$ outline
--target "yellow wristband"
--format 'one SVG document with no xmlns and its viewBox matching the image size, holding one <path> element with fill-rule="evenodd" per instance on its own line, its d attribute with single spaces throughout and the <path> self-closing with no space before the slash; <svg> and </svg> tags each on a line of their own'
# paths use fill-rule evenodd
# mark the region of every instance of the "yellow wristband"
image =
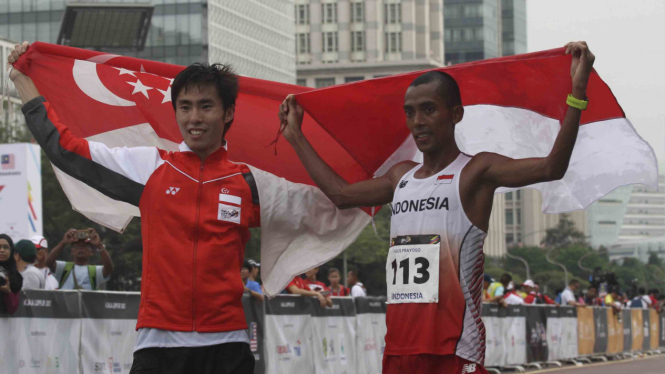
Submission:
<svg viewBox="0 0 665 374">
<path fill-rule="evenodd" d="M 576 108 L 582 110 L 586 110 L 588 105 L 588 100 L 581 100 L 577 99 L 570 94 L 569 94 L 566 101 L 567 105 L 572 106 L 570 107 Z"/>
</svg>

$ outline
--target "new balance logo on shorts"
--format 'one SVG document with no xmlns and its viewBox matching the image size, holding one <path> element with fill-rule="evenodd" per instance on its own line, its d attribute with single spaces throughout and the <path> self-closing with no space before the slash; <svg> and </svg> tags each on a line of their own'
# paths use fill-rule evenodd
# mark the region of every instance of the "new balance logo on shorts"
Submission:
<svg viewBox="0 0 665 374">
<path fill-rule="evenodd" d="M 461 374 L 465 374 L 472 373 L 476 372 L 476 364 L 464 364 L 462 369 Z"/>
<path fill-rule="evenodd" d="M 170 189 L 166 190 L 166 194 L 170 194 L 174 195 L 181 189 L 177 187 L 170 187 L 168 188 Z"/>
</svg>

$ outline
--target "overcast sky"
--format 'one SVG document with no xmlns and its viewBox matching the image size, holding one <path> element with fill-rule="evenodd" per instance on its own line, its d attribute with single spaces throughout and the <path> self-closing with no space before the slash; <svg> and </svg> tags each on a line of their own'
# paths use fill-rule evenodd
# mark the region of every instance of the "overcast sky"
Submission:
<svg viewBox="0 0 665 374">
<path fill-rule="evenodd" d="M 529 52 L 559 47 L 572 40 L 585 40 L 597 58 L 594 66 L 602 78 L 610 87 L 639 134 L 652 145 L 661 164 L 665 162 L 665 0 L 527 0 L 527 35 Z"/>
</svg>

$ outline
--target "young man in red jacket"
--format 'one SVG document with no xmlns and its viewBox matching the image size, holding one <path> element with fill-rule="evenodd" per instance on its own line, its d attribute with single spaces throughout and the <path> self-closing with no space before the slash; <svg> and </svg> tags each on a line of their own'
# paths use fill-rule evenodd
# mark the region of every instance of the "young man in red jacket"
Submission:
<svg viewBox="0 0 665 374">
<path fill-rule="evenodd" d="M 31 79 L 14 68 L 10 74 L 24 104 L 23 109 L 29 129 L 53 164 L 68 175 L 85 183 L 111 198 L 137 206 L 141 212 L 143 245 L 142 294 L 137 326 L 138 334 L 131 373 L 252 373 L 254 368 L 254 357 L 250 350 L 241 298 L 244 287 L 239 275 L 243 261 L 245 245 L 249 238 L 249 228 L 259 226 L 260 214 L 257 189 L 248 167 L 228 161 L 224 137 L 233 122 L 239 79 L 228 66 L 194 64 L 182 71 L 174 80 L 171 89 L 171 98 L 177 122 L 184 140 L 178 152 L 166 152 L 153 147 L 109 148 L 103 144 L 75 137 L 58 118 L 52 106 L 42 97 Z M 15 48 L 7 59 L 12 65 L 30 46 L 26 43 Z"/>
</svg>

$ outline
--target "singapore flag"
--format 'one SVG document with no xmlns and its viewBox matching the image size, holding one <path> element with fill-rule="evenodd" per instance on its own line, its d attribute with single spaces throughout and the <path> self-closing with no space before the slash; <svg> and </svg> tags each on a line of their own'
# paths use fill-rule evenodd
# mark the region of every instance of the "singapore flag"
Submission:
<svg viewBox="0 0 665 374">
<path fill-rule="evenodd" d="M 380 176 L 398 161 L 423 159 L 406 127 L 402 107 L 404 94 L 411 81 L 422 71 L 314 90 L 303 87 L 242 77 L 234 122 L 228 134 L 228 159 L 249 164 L 257 183 L 261 206 L 262 274 L 268 294 L 276 294 L 296 275 L 332 259 L 354 241 L 371 219 L 369 209 L 354 209 L 340 211 L 315 187 L 291 148 L 280 141 L 278 150 L 269 146 L 280 128 L 277 118 L 278 106 L 287 94 L 294 93 L 307 112 L 303 130 L 325 161 L 347 181 L 354 182 Z M 33 78 L 38 88 L 73 135 L 114 147 L 152 146 L 168 151 L 177 151 L 181 138 L 170 100 L 172 79 L 184 68 L 180 66 L 36 42 L 14 66 Z M 571 90 L 570 57 L 561 49 L 450 66 L 443 69 L 458 81 L 466 114 L 456 128 L 456 141 L 463 153 L 494 152 L 515 158 L 546 156 L 552 147 L 567 107 L 564 101 Z M 553 213 L 582 209 L 619 186 L 638 183 L 657 187 L 657 166 L 653 150 L 636 132 L 607 85 L 594 71 L 588 85 L 589 108 L 582 113 L 581 126 L 568 171 L 562 180 L 530 186 L 542 191 L 544 212 Z M 75 209 L 100 224 L 121 231 L 139 211 L 136 206 L 106 196 L 62 171 L 56 170 L 59 181 Z"/>
</svg>

